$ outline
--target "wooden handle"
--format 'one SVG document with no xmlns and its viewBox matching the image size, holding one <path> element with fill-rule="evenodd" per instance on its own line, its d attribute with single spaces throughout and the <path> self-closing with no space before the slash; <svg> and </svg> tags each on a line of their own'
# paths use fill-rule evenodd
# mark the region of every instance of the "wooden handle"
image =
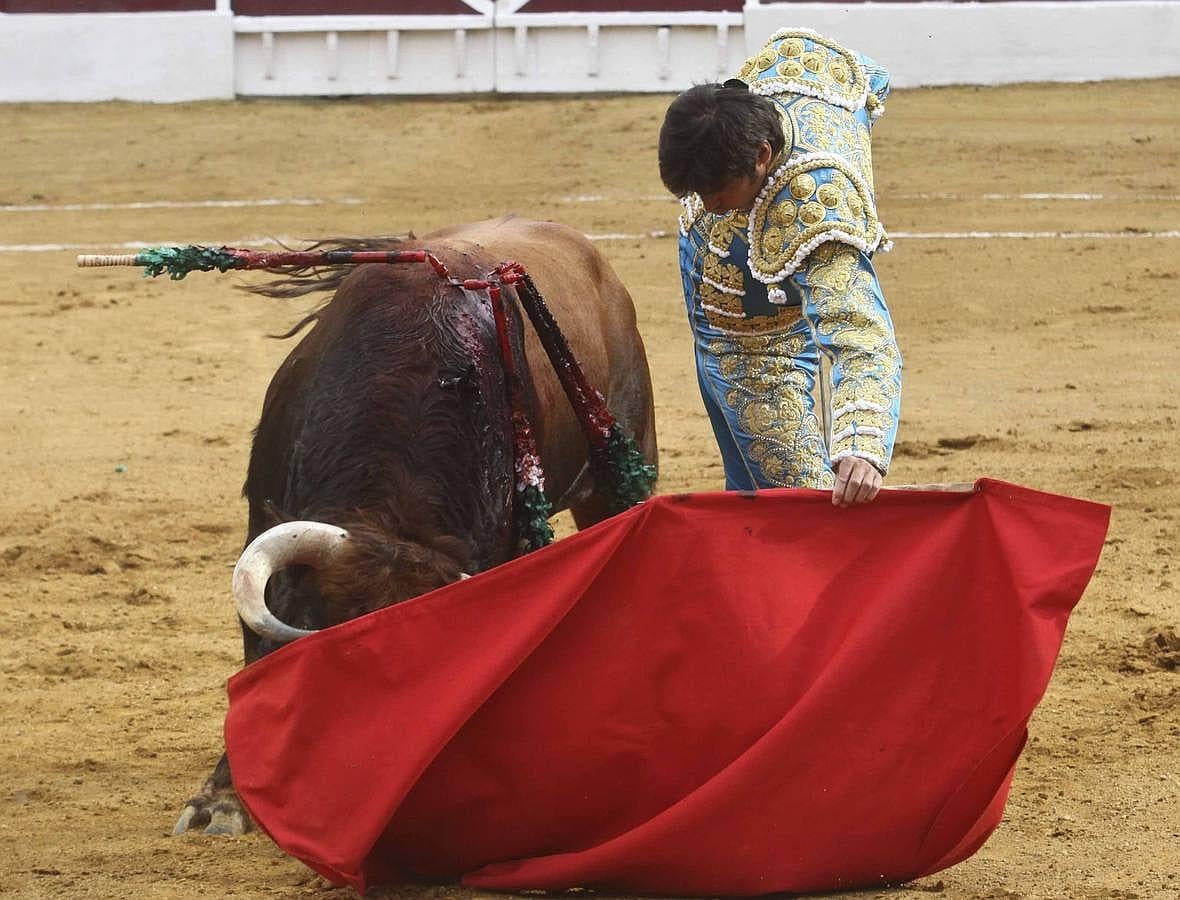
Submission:
<svg viewBox="0 0 1180 900">
<path fill-rule="evenodd" d="M 136 254 L 124 254 L 122 255 L 77 255 L 77 267 L 139 266 Z"/>
</svg>

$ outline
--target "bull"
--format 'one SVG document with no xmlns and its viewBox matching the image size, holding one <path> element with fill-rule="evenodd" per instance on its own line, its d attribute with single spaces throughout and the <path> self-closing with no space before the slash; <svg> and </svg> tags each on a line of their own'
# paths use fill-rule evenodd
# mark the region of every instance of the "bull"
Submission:
<svg viewBox="0 0 1180 900">
<path fill-rule="evenodd" d="M 424 265 L 364 265 L 318 282 L 280 282 L 262 289 L 273 294 L 302 292 L 308 284 L 336 290 L 330 301 L 300 325 L 314 325 L 293 349 L 271 379 L 254 436 L 243 493 L 248 502 L 248 563 L 241 612 L 245 664 L 250 664 L 301 633 L 330 626 L 420 594 L 505 562 L 520 553 L 513 524 L 514 460 L 511 410 L 496 329 L 486 296 L 461 290 Z M 653 467 L 657 456 L 650 374 L 630 294 L 585 236 L 561 225 L 508 218 L 448 228 L 400 243 L 396 249 L 429 249 L 456 278 L 481 278 L 504 260 L 519 260 L 541 289 L 590 383 L 600 389 L 616 419 Z M 611 501 L 591 473 L 586 439 L 532 328 L 525 328 L 515 301 L 506 310 L 524 410 L 530 418 L 545 476 L 545 492 L 555 511 L 569 509 L 579 529 L 605 518 L 612 510 Z M 240 834 L 252 826 L 234 790 L 229 763 L 224 753 L 209 778 L 185 806 L 173 833 L 202 828 L 208 834 Z"/>
</svg>

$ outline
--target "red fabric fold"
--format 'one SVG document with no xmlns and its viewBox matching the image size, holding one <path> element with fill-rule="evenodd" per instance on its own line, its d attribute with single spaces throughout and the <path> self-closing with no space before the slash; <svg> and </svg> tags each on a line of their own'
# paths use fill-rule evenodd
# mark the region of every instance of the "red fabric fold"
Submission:
<svg viewBox="0 0 1180 900">
<path fill-rule="evenodd" d="M 1105 506 L 984 479 L 970 493 L 886 491 L 870 506 L 836 510 L 826 492 L 798 490 L 663 496 L 543 550 L 457 584 L 298 641 L 231 678 L 226 740 L 237 789 L 254 818 L 283 848 L 332 880 L 356 887 L 407 880 L 456 881 L 493 889 L 590 887 L 632 893 L 738 895 L 838 889 L 898 882 L 945 868 L 975 852 L 999 822 L 1029 717 L 1047 685 L 1069 616 L 1096 564 L 1110 513 Z"/>
</svg>

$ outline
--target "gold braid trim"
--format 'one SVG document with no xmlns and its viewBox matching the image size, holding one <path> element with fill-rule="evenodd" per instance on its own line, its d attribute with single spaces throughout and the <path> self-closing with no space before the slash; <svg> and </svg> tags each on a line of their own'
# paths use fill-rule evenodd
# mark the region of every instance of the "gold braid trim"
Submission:
<svg viewBox="0 0 1180 900">
<path fill-rule="evenodd" d="M 816 247 L 829 241 L 840 241 L 867 252 L 876 251 L 886 236 L 878 219 L 872 194 L 863 177 L 845 159 L 827 154 L 806 154 L 788 160 L 768 179 L 752 208 L 748 235 L 750 271 L 761 282 L 774 285 L 795 272 Z M 832 170 L 831 182 L 821 184 L 810 173 L 817 170 Z"/>
<path fill-rule="evenodd" d="M 888 447 L 896 427 L 895 410 L 899 401 L 901 359 L 884 307 L 879 304 L 871 271 L 861 266 L 856 250 L 838 244 L 827 244 L 816 251 L 808 261 L 807 276 L 817 317 L 817 334 L 825 336 L 830 347 L 837 348 L 835 361 L 841 376 L 832 397 L 831 456 L 833 462 L 851 454 L 872 461 L 883 473 L 888 467 Z"/>
<path fill-rule="evenodd" d="M 758 53 L 746 60 L 737 77 L 749 83 L 754 92 L 762 94 L 790 93 L 813 96 L 854 112 L 865 107 L 869 92 L 867 73 L 858 55 L 833 40 L 806 29 L 782 29 L 774 34 Z"/>
<path fill-rule="evenodd" d="M 679 220 L 680 234 L 685 237 L 698 220 L 704 213 L 704 204 L 698 194 L 691 193 L 679 199 L 683 208 Z"/>
<path fill-rule="evenodd" d="M 724 293 L 706 282 L 701 285 L 700 302 L 709 325 L 718 332 L 729 335 L 767 335 L 785 331 L 796 323 L 803 316 L 799 305 L 778 307 L 771 315 L 747 315 L 740 297 Z"/>
</svg>

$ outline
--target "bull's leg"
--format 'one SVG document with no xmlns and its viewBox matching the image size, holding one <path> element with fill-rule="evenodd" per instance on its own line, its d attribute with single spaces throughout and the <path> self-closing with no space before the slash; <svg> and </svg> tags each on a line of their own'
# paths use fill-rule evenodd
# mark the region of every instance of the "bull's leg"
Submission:
<svg viewBox="0 0 1180 900">
<path fill-rule="evenodd" d="M 556 508 L 569 508 L 579 530 L 597 523 L 620 511 L 618 499 L 613 488 L 598 484 L 588 464 L 583 468 L 575 482 L 562 498 L 562 502 Z M 639 434 L 637 446 L 653 473 L 657 464 L 654 433 L 649 424 Z M 602 473 L 599 477 L 606 477 L 608 473 Z"/>
<path fill-rule="evenodd" d="M 188 800 L 173 830 L 173 835 L 180 835 L 188 831 L 203 828 L 205 834 L 236 836 L 250 830 L 253 826 L 233 787 L 229 764 L 227 756 L 223 753 L 215 768 L 198 793 Z"/>
<path fill-rule="evenodd" d="M 224 751 L 213 771 L 196 795 L 188 800 L 173 830 L 175 835 L 202 828 L 206 834 L 236 836 L 252 830 L 253 825 L 234 788 L 228 759 Z M 283 599 L 305 610 L 319 609 L 318 596 L 313 597 L 307 594 L 298 582 L 287 582 L 286 579 L 297 578 L 288 571 L 275 574 L 267 588 L 267 603 L 282 617 L 293 620 L 294 616 L 290 606 L 283 605 Z M 279 648 L 281 644 L 260 637 L 240 622 L 243 641 L 244 663 L 248 665 Z M 301 620 L 299 624 L 314 628 L 324 627 L 326 623 L 316 620 Z M 273 590 L 279 584 L 284 584 L 284 592 Z M 256 536 L 252 531 L 250 541 Z"/>
<path fill-rule="evenodd" d="M 173 829 L 173 835 L 179 835 L 191 830 L 203 829 L 206 834 L 236 836 L 252 830 L 253 825 L 234 789 L 231 772 L 227 756 L 224 751 L 213 771 L 198 792 L 187 801 Z M 245 661 L 248 665 L 275 648 L 265 642 L 243 625 L 242 629 Z"/>
<path fill-rule="evenodd" d="M 581 530 L 606 519 L 612 514 L 612 508 L 610 500 L 602 494 L 594 493 L 569 506 L 577 528 Z"/>
</svg>

